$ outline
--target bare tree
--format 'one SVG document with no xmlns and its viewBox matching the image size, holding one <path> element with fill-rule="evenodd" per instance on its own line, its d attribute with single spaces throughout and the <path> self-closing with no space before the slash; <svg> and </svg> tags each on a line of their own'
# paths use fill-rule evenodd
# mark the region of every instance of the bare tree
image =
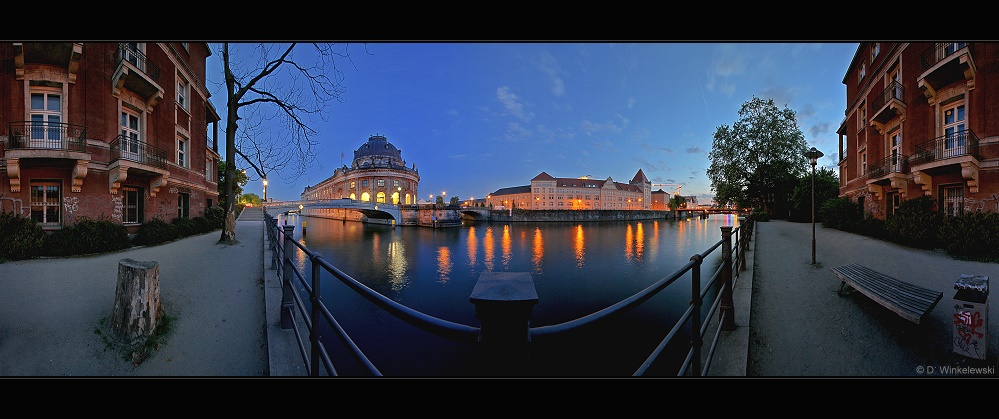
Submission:
<svg viewBox="0 0 999 419">
<path fill-rule="evenodd" d="M 241 54 L 237 61 L 233 50 L 248 44 L 223 43 L 221 47 L 224 76 L 227 94 L 226 114 L 226 215 L 219 243 L 238 243 L 235 237 L 235 198 L 233 183 L 237 155 L 261 178 L 266 179 L 269 173 L 276 173 L 280 176 L 299 177 L 315 162 L 318 144 L 318 131 L 311 126 L 313 116 L 325 117 L 324 111 L 331 100 L 342 102 L 343 86 L 343 75 L 336 65 L 339 60 L 350 60 L 346 44 L 319 43 L 303 44 L 253 44 L 254 53 Z M 281 125 L 267 124 L 275 120 L 281 121 Z M 251 64 L 244 63 L 255 57 L 256 61 Z"/>
</svg>

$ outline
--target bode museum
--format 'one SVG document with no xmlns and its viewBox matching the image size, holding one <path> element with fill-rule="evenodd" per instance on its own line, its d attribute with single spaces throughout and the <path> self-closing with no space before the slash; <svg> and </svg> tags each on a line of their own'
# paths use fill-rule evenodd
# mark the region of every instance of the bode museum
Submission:
<svg viewBox="0 0 999 419">
<path fill-rule="evenodd" d="M 373 135 L 353 153 L 353 159 L 350 166 L 343 165 L 335 170 L 333 175 L 313 186 L 307 186 L 301 195 L 302 200 L 315 200 L 347 198 L 364 202 L 384 203 L 396 205 L 416 204 L 420 177 L 414 163 L 411 167 L 406 167 L 406 163 L 401 156 L 401 151 L 380 135 Z"/>
</svg>

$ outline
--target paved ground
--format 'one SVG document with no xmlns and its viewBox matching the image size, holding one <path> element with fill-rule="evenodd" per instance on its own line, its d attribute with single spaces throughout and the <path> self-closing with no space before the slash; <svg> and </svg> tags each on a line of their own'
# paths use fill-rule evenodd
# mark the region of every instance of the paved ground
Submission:
<svg viewBox="0 0 999 419">
<path fill-rule="evenodd" d="M 999 329 L 996 309 L 989 309 L 987 334 L 989 354 L 986 360 L 976 360 L 953 352 L 954 283 L 961 273 L 987 275 L 993 281 L 999 278 L 999 264 L 955 260 L 942 251 L 920 250 L 816 225 L 816 266 L 811 264 L 811 223 L 771 221 L 757 224 L 753 274 L 750 281 L 738 285 L 748 286 L 748 292 L 736 293 L 737 310 L 751 304 L 747 317 L 736 317 L 738 330 L 726 333 L 718 370 L 710 375 L 772 377 L 855 377 L 982 376 L 970 369 L 948 374 L 945 368 L 968 367 L 996 377 Z M 942 291 L 943 298 L 920 325 L 912 324 L 858 292 L 844 297 L 837 294 L 840 282 L 829 269 L 847 263 L 859 263 L 908 282 Z M 747 350 L 744 371 L 738 360 L 743 348 Z"/>
<path fill-rule="evenodd" d="M 238 245 L 218 244 L 219 230 L 165 244 L 91 256 L 26 260 L 0 264 L 0 376 L 14 377 L 25 376 L 160 376 L 191 376 L 224 377 L 269 375 L 268 346 L 265 319 L 264 268 L 261 263 L 242 263 L 260 259 L 263 245 L 263 218 L 259 210 L 243 211 L 236 227 Z M 101 330 L 112 312 L 117 282 L 118 261 L 125 258 L 158 262 L 160 295 L 164 312 L 171 320 L 171 329 L 162 346 L 137 366 L 109 347 Z"/>
</svg>

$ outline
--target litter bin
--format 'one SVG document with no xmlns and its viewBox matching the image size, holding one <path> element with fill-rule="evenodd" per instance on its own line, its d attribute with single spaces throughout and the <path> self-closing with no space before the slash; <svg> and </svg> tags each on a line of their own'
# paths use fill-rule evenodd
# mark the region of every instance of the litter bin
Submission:
<svg viewBox="0 0 999 419">
<path fill-rule="evenodd" d="M 988 351 L 988 276 L 965 274 L 961 274 L 954 286 L 957 291 L 954 297 L 954 322 L 953 351 L 961 355 L 982 360 L 986 359 Z"/>
</svg>

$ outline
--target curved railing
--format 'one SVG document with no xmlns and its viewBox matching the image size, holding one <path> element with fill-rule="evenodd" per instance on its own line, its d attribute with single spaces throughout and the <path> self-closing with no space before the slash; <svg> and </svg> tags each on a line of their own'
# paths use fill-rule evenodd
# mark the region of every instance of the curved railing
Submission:
<svg viewBox="0 0 999 419">
<path fill-rule="evenodd" d="M 271 269 L 276 269 L 282 286 L 281 328 L 294 330 L 301 356 L 310 376 L 339 376 L 328 350 L 315 331 L 321 321 L 328 325 L 362 369 L 374 376 L 383 376 L 382 372 L 370 361 L 340 325 L 323 302 L 319 282 L 323 270 L 365 298 L 398 318 L 435 335 L 458 342 L 480 345 L 482 328 L 455 323 L 424 314 L 383 296 L 330 264 L 324 258 L 293 239 L 294 225 L 278 225 L 276 219 L 265 213 L 266 226 L 272 258 Z M 639 292 L 613 305 L 588 315 L 556 325 L 529 327 L 528 336 L 552 336 L 578 330 L 608 317 L 621 314 L 635 308 L 667 288 L 689 272 L 691 276 L 691 299 L 684 312 L 655 349 L 635 371 L 633 376 L 644 376 L 666 347 L 689 325 L 692 337 L 677 376 L 702 376 L 707 374 L 722 331 L 735 329 L 732 289 L 741 272 L 746 269 L 746 252 L 752 239 L 754 223 L 751 214 L 736 227 L 721 226 L 722 238 L 702 253 L 692 255 L 689 261 L 675 272 L 661 279 Z M 719 266 L 706 282 L 702 283 L 701 272 L 702 260 L 720 248 L 722 253 Z M 300 273 L 291 256 L 297 249 L 302 251 L 311 263 L 311 273 Z M 713 323 L 703 321 L 715 314 L 719 315 L 714 334 L 708 342 L 706 355 L 704 340 Z M 719 290 L 705 316 L 701 315 L 706 295 L 713 290 Z M 296 284 L 304 289 L 304 296 L 298 292 Z M 305 305 L 305 298 L 309 301 L 311 309 Z M 503 348 L 517 347 L 509 344 Z"/>
</svg>

